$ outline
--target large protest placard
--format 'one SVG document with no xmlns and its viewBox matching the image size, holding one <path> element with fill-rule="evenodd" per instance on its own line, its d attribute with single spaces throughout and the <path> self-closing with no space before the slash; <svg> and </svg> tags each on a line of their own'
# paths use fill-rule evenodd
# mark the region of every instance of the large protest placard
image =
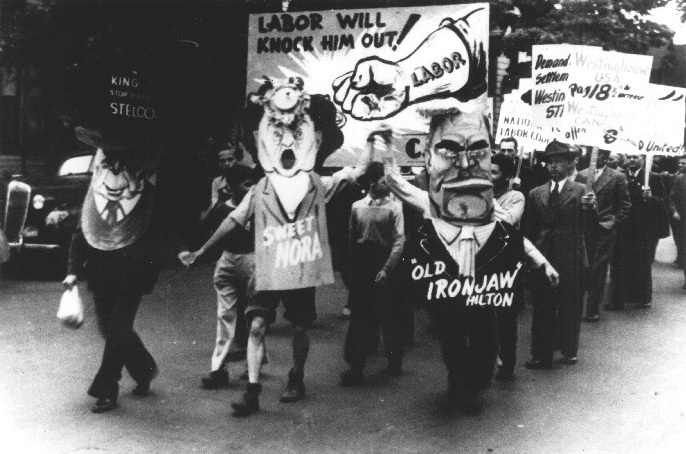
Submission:
<svg viewBox="0 0 686 454">
<path fill-rule="evenodd" d="M 355 163 L 359 152 L 365 146 L 367 135 L 383 123 L 395 130 L 394 146 L 398 151 L 398 164 L 418 163 L 428 129 L 428 119 L 418 113 L 418 109 L 430 101 L 452 99 L 467 109 L 487 111 L 486 92 L 488 60 L 489 6 L 485 4 L 474 4 L 400 8 L 341 10 L 272 14 L 254 14 L 249 17 L 247 92 L 251 93 L 258 89 L 265 77 L 280 78 L 301 77 L 307 93 L 328 95 L 338 106 L 338 123 L 346 137 L 342 148 L 327 159 L 326 165 L 335 166 Z"/>
<path fill-rule="evenodd" d="M 627 153 L 647 153 L 659 155 L 680 155 L 684 153 L 684 121 L 686 114 L 686 89 L 682 88 L 653 84 L 645 84 L 632 87 L 630 97 L 621 98 L 617 100 L 618 109 L 623 115 L 617 120 L 616 125 L 605 128 L 602 135 L 603 147 L 613 149 Z"/>
<path fill-rule="evenodd" d="M 532 116 L 537 126 L 560 126 L 568 112 L 567 102 L 569 97 L 568 88 L 576 73 L 576 68 L 588 61 L 591 56 L 603 51 L 598 47 L 563 44 L 556 44 L 554 45 L 533 45 L 532 50 L 532 74 L 533 84 L 531 100 L 532 104 Z"/>
</svg>

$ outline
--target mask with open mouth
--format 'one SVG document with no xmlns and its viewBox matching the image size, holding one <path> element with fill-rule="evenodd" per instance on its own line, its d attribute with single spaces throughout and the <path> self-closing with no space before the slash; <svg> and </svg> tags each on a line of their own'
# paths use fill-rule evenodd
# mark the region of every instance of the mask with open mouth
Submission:
<svg viewBox="0 0 686 454">
<path fill-rule="evenodd" d="M 433 117 L 425 158 L 426 167 L 429 178 L 429 194 L 431 205 L 432 216 L 441 218 L 456 225 L 481 225 L 490 222 L 493 208 L 493 194 L 490 167 L 491 152 L 489 127 L 483 116 L 477 113 L 449 113 Z"/>
</svg>

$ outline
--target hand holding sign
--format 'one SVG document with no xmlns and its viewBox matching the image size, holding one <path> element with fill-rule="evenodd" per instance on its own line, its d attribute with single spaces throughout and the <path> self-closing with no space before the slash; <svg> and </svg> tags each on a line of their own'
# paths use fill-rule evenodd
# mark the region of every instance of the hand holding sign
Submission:
<svg viewBox="0 0 686 454">
<path fill-rule="evenodd" d="M 339 77 L 333 82 L 334 96 L 335 102 L 340 105 L 344 112 L 359 120 L 373 120 L 389 118 L 397 113 L 407 105 L 409 85 L 402 69 L 398 64 L 375 57 L 369 57 L 358 62 L 354 70 Z"/>
</svg>

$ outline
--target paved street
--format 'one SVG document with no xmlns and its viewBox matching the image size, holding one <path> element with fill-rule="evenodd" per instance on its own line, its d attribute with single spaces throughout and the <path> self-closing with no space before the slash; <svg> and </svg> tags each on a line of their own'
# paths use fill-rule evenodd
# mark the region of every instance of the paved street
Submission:
<svg viewBox="0 0 686 454">
<path fill-rule="evenodd" d="M 212 267 L 209 263 L 189 272 L 175 266 L 165 271 L 154 293 L 145 299 L 136 322 L 139 333 L 162 369 L 149 398 L 130 397 L 133 382 L 127 375 L 121 382 L 120 407 L 108 414 L 91 414 L 92 399 L 85 392 L 100 360 L 103 342 L 97 332 L 91 307 L 87 309 L 85 326 L 75 332 L 60 326 L 55 316 L 61 290 L 58 282 L 0 281 L 0 453 L 340 453 L 657 453 L 682 452 L 686 442 L 686 367 L 682 358 L 686 337 L 686 292 L 681 289 L 683 274 L 671 266 L 675 251 L 671 239 L 661 241 L 654 270 L 655 292 L 652 309 L 602 314 L 599 324 L 583 324 L 579 362 L 576 366 L 558 366 L 552 371 L 527 371 L 522 364 L 528 357 L 531 308 L 527 308 L 520 321 L 519 363 L 514 384 L 494 384 L 487 392 L 484 413 L 473 418 L 451 410 L 444 404 L 445 374 L 435 341 L 428 332 L 425 313 L 417 312 L 416 346 L 407 353 L 404 376 L 389 378 L 380 373 L 386 363 L 380 355 L 371 359 L 368 384 L 359 390 L 339 387 L 338 376 L 343 369 L 342 346 L 347 322 L 338 316 L 346 295 L 341 283 L 317 291 L 319 318 L 312 335 L 312 347 L 306 375 L 308 399 L 291 405 L 278 402 L 290 363 L 290 330 L 282 318 L 269 330 L 268 342 L 269 358 L 259 414 L 246 420 L 231 417 L 228 402 L 243 392 L 239 378 L 243 365 L 231 368 L 233 388 L 208 392 L 199 388 L 200 377 L 207 373 L 213 344 L 216 309 L 211 279 Z"/>
</svg>

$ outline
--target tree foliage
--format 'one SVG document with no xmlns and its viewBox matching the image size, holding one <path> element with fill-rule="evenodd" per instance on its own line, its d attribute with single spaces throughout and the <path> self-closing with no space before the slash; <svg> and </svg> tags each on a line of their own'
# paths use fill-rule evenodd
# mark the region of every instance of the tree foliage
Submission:
<svg viewBox="0 0 686 454">
<path fill-rule="evenodd" d="M 504 48 L 506 55 L 530 49 L 532 44 L 565 43 L 600 46 L 607 50 L 613 50 L 630 53 L 646 54 L 651 47 L 662 47 L 670 42 L 673 32 L 665 26 L 648 20 L 647 16 L 652 9 L 668 4 L 668 0 L 527 0 L 512 0 L 504 3 L 516 7 L 521 14 L 513 23 L 514 31 L 504 38 Z M 681 0 L 679 5 L 684 8 L 685 1 Z"/>
</svg>

